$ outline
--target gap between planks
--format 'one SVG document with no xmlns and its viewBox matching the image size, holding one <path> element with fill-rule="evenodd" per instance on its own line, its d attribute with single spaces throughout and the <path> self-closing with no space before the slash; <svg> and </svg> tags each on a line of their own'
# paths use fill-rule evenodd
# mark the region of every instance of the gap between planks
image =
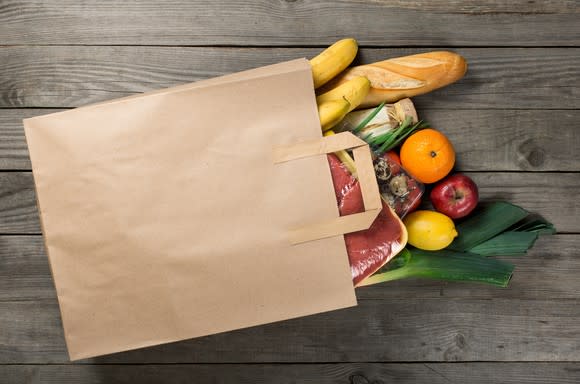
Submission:
<svg viewBox="0 0 580 384">
<path fill-rule="evenodd" d="M 368 364 L 395 365 L 404 364 L 414 365 L 433 364 L 456 364 L 460 365 L 472 364 L 476 365 L 493 364 L 550 364 L 555 363 L 576 364 L 580 364 L 580 360 L 576 361 L 530 360 L 496 361 L 475 360 L 465 361 L 392 361 L 370 360 L 368 361 L 347 362 L 331 361 L 301 362 L 270 361 L 250 362 L 207 362 L 203 363 L 189 362 L 159 362 L 151 363 L 145 362 L 141 363 L 137 362 L 86 362 L 82 361 L 66 363 L 53 363 L 49 362 L 45 363 L 4 363 L 0 362 L 0 366 L 60 366 L 64 367 L 73 366 L 207 366 L 222 366 L 245 365 L 286 365 L 284 366 L 321 365 Z"/>
</svg>

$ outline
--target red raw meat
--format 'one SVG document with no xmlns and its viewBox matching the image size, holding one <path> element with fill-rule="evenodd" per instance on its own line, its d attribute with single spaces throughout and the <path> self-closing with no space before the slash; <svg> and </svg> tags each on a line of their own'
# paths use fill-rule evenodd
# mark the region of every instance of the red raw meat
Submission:
<svg viewBox="0 0 580 384">
<path fill-rule="evenodd" d="M 401 242 L 403 232 L 402 223 L 383 201 L 383 208 L 376 220 L 368 230 L 351 233 L 344 236 L 354 284 L 356 286 L 366 278 L 375 272 L 399 252 L 404 246 Z M 335 155 L 330 154 L 328 157 L 340 214 L 342 216 L 365 211 L 359 183 L 349 172 Z"/>
</svg>

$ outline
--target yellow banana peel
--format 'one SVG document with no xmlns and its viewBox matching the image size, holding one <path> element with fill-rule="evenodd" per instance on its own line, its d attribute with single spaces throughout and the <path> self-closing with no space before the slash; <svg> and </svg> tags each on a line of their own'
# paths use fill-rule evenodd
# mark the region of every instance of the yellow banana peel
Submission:
<svg viewBox="0 0 580 384">
<path fill-rule="evenodd" d="M 356 166 L 354 161 L 353 159 L 346 150 L 341 150 L 339 151 L 334 153 L 345 166 L 355 179 L 356 178 L 357 178 Z M 324 136 L 330 136 L 335 134 L 334 130 L 329 130 L 324 133 Z"/>
<path fill-rule="evenodd" d="M 342 99 L 343 100 L 331 100 L 324 102 L 318 104 L 318 110 L 320 122 L 323 132 L 331 128 L 340 122 L 349 111 L 350 107 L 350 103 L 346 100 Z"/>
<path fill-rule="evenodd" d="M 333 100 L 346 99 L 350 104 L 349 112 L 358 107 L 363 101 L 369 92 L 371 85 L 370 81 L 365 77 L 361 76 L 352 79 L 321 95 L 317 96 L 317 103 L 322 103 Z"/>
<path fill-rule="evenodd" d="M 355 58 L 358 48 L 356 40 L 352 38 L 346 38 L 338 41 L 326 49 L 317 56 L 310 60 L 315 89 L 325 84 L 345 69 Z"/>
</svg>

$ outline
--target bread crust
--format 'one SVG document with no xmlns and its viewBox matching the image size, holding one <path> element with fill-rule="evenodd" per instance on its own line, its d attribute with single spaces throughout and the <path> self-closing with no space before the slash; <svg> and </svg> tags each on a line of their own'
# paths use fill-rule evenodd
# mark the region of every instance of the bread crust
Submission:
<svg viewBox="0 0 580 384">
<path fill-rule="evenodd" d="M 348 68 L 324 86 L 319 92 L 325 92 L 356 76 L 365 76 L 371 81 L 371 88 L 365 99 L 358 108 L 366 108 L 376 106 L 382 102 L 393 103 L 402 99 L 423 94 L 450 84 L 462 78 L 467 70 L 467 62 L 461 55 L 447 51 L 435 51 L 426 53 L 394 58 L 370 64 Z"/>
</svg>

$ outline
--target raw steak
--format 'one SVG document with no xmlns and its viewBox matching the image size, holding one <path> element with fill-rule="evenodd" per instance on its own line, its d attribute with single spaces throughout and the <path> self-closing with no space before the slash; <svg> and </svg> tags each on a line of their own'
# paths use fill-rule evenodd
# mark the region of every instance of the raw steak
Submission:
<svg viewBox="0 0 580 384">
<path fill-rule="evenodd" d="M 383 202 L 383 208 L 376 220 L 368 230 L 351 233 L 344 236 L 350 263 L 353 280 L 355 286 L 375 272 L 399 252 L 405 245 L 400 243 L 404 230 L 403 225 L 388 206 Z M 340 215 L 343 216 L 364 211 L 364 206 L 360 186 L 357 180 L 353 178 L 349 172 L 335 155 L 329 154 L 328 159 L 331 170 Z"/>
</svg>

